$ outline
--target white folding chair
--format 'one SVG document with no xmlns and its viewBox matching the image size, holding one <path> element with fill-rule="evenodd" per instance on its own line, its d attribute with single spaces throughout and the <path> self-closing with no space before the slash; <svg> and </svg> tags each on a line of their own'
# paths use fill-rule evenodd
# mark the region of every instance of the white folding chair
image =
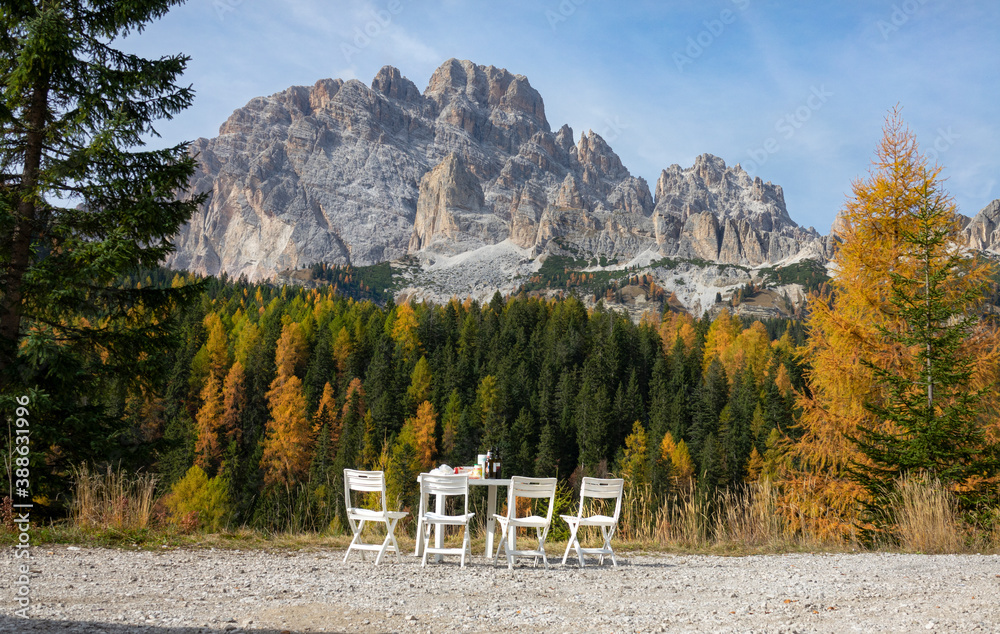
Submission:
<svg viewBox="0 0 1000 634">
<path fill-rule="evenodd" d="M 571 533 L 562 561 L 565 566 L 571 548 L 575 548 L 579 561 L 580 567 L 584 567 L 584 555 L 599 555 L 599 565 L 603 564 L 604 556 L 610 556 L 613 566 L 618 567 L 611 544 L 611 540 L 617 527 L 621 509 L 624 479 L 603 479 L 583 477 L 580 494 L 580 505 L 577 516 L 559 515 L 569 525 Z M 586 526 L 595 526 L 600 528 L 604 543 L 601 548 L 581 548 L 578 533 L 579 529 Z M 613 516 L 599 514 L 584 516 L 586 498 L 610 500 L 616 500 Z"/>
<path fill-rule="evenodd" d="M 418 521 L 417 540 L 422 539 L 422 547 L 423 553 L 422 566 L 426 566 L 428 554 L 443 555 L 461 555 L 460 566 L 464 567 L 467 555 L 471 560 L 471 549 L 469 523 L 474 514 L 468 511 L 468 495 L 469 488 L 467 475 L 434 475 L 425 473 L 420 475 L 421 494 Z M 432 527 L 438 532 L 449 526 L 464 526 L 462 546 L 458 548 L 447 548 L 442 545 L 430 546 L 430 536 Z M 446 512 L 446 497 L 463 497 L 463 510 L 461 514 L 449 516 Z M 435 496 L 435 511 L 429 511 L 429 498 Z M 442 536 L 436 543 L 444 544 Z"/>
<path fill-rule="evenodd" d="M 404 512 L 387 511 L 386 492 L 384 475 L 382 471 L 363 471 L 344 469 L 345 503 L 349 523 L 353 533 L 353 538 L 344 559 L 345 564 L 351 551 L 356 549 L 362 551 L 362 557 L 364 561 L 364 551 L 368 550 L 379 551 L 375 563 L 379 564 L 386 550 L 391 546 L 396 555 L 397 562 L 400 562 L 400 551 L 394 535 L 396 523 L 408 514 Z M 385 524 L 387 533 L 382 545 L 368 544 L 363 541 L 362 534 L 366 522 L 381 522 Z M 381 510 L 377 511 L 353 506 L 352 491 L 363 493 L 381 493 Z"/>
<path fill-rule="evenodd" d="M 502 534 L 494 558 L 495 567 L 501 548 L 505 551 L 509 569 L 513 569 L 513 564 L 515 556 L 534 556 L 534 566 L 540 556 L 548 569 L 548 564 L 544 546 L 549 529 L 554 508 L 554 502 L 557 482 L 557 478 L 530 478 L 513 476 L 508 491 L 508 506 L 506 515 L 495 514 L 494 518 L 501 524 Z M 521 518 L 517 517 L 517 498 L 527 498 L 534 499 L 549 498 L 546 517 L 534 515 Z M 535 528 L 539 548 L 532 550 L 519 550 L 512 548 L 516 537 L 516 532 L 519 527 Z"/>
</svg>

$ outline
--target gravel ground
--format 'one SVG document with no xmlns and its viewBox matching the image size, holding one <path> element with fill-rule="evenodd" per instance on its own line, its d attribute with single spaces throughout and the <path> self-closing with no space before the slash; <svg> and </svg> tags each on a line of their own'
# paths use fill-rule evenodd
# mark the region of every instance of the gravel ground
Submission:
<svg viewBox="0 0 1000 634">
<path fill-rule="evenodd" d="M 0 578 L 0 632 L 150 632 L 175 634 L 204 631 L 357 632 L 527 631 L 532 632 L 882 632 L 887 631 L 1000 632 L 1000 556 L 934 556 L 883 554 L 801 554 L 737 557 L 652 555 L 622 555 L 618 569 L 553 565 L 551 569 L 533 568 L 526 559 L 511 572 L 477 557 L 463 570 L 454 557 L 422 569 L 418 560 L 406 555 L 398 565 L 390 558 L 377 567 L 353 554 L 345 565 L 342 550 L 286 552 L 208 550 L 135 551 L 46 546 L 33 548 L 30 585 L 32 619 L 15 617 L 14 595 L 18 561 L 8 548 Z"/>
</svg>

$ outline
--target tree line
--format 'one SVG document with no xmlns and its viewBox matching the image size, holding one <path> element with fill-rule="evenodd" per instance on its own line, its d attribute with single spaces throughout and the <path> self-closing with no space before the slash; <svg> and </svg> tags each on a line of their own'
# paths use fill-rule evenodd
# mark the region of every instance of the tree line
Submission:
<svg viewBox="0 0 1000 634">
<path fill-rule="evenodd" d="M 790 328 L 773 340 L 762 322 L 745 325 L 724 311 L 712 322 L 670 312 L 635 324 L 624 315 L 598 307 L 589 312 L 578 299 L 494 298 L 484 305 L 474 301 L 380 307 L 336 295 L 329 289 L 278 288 L 211 279 L 199 303 L 185 311 L 179 346 L 169 351 L 173 370 L 161 377 L 160 394 L 125 409 L 160 413 L 160 419 L 136 421 L 159 448 L 154 459 L 167 484 L 177 481 L 195 464 L 209 476 L 224 476 L 237 522 L 263 526 L 288 519 L 289 508 L 327 524 L 340 504 L 343 467 L 385 469 L 395 501 L 411 504 L 418 473 L 440 464 L 471 464 L 487 447 L 500 450 L 508 474 L 569 477 L 606 474 L 622 466 L 628 437 L 639 427 L 648 435 L 645 470 L 659 491 L 666 492 L 677 477 L 691 478 L 707 488 L 739 483 L 761 471 L 778 430 L 792 427 L 795 386 L 803 377 Z"/>
</svg>

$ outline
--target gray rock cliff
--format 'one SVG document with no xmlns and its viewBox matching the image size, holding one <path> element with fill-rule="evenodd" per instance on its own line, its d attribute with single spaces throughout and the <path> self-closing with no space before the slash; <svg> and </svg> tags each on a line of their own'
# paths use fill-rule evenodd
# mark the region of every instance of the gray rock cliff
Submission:
<svg viewBox="0 0 1000 634">
<path fill-rule="evenodd" d="M 175 239 L 176 251 L 165 264 L 206 274 L 225 272 L 254 280 L 269 279 L 281 271 L 319 262 L 366 265 L 420 253 L 457 254 L 507 241 L 533 258 L 549 251 L 625 261 L 645 252 L 750 266 L 777 262 L 805 251 L 822 260 L 823 240 L 814 230 L 800 228 L 789 218 L 780 187 L 762 181 L 712 155 L 700 155 L 690 169 L 674 165 L 662 172 L 653 195 L 644 179 L 633 176 L 603 138 L 591 131 L 578 136 L 567 126 L 551 131 L 542 98 L 525 76 L 452 58 L 436 69 L 423 93 L 395 67 L 383 67 L 368 86 L 358 81 L 321 80 L 311 87 L 297 86 L 271 96 L 255 98 L 231 115 L 214 139 L 200 139 L 192 145 L 200 163 L 190 190 L 208 193 L 208 199 Z"/>
<path fill-rule="evenodd" d="M 991 202 L 967 223 L 963 230 L 963 234 L 966 238 L 969 247 L 1000 254 L 1000 203 L 1000 198 Z"/>
</svg>

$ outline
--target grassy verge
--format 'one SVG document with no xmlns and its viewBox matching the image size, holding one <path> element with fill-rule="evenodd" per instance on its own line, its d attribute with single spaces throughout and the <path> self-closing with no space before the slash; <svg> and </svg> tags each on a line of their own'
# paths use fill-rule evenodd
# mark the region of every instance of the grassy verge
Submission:
<svg viewBox="0 0 1000 634">
<path fill-rule="evenodd" d="M 710 495 L 691 486 L 678 484 L 666 499 L 655 499 L 648 485 L 629 488 L 623 500 L 619 527 L 614 541 L 615 551 L 738 556 L 806 552 L 838 553 L 865 550 L 859 543 L 849 540 L 824 539 L 805 531 L 791 530 L 779 489 L 766 481 Z M 129 475 L 120 471 L 92 472 L 82 467 L 76 474 L 73 500 L 68 519 L 32 527 L 32 545 L 67 545 L 131 549 L 200 548 L 260 550 L 346 549 L 352 537 L 335 522 L 323 532 L 271 532 L 236 526 L 216 533 L 206 530 L 206 524 L 190 523 L 157 513 L 154 497 L 155 478 L 145 475 Z M 934 479 L 906 478 L 899 481 L 900 494 L 892 512 L 897 522 L 894 540 L 869 545 L 868 549 L 880 552 L 945 553 L 1000 553 L 1000 509 L 991 510 L 992 518 L 974 527 L 963 521 L 952 494 Z M 568 487 L 560 487 L 547 551 L 560 558 L 566 546 L 567 528 L 558 513 L 575 513 L 577 495 Z M 473 553 L 480 557 L 485 549 L 485 517 L 479 509 L 472 525 Z M 396 536 L 403 552 L 413 552 L 415 528 L 412 516 L 398 526 Z M 9 520 L 0 524 L 0 546 L 14 546 L 19 534 Z M 594 547 L 602 545 L 596 528 L 581 533 L 582 546 Z M 370 525 L 365 538 L 370 543 L 381 543 L 384 529 Z M 450 528 L 448 541 L 457 547 L 460 533 Z M 611 514 L 611 507 L 594 507 L 588 513 Z"/>
</svg>

